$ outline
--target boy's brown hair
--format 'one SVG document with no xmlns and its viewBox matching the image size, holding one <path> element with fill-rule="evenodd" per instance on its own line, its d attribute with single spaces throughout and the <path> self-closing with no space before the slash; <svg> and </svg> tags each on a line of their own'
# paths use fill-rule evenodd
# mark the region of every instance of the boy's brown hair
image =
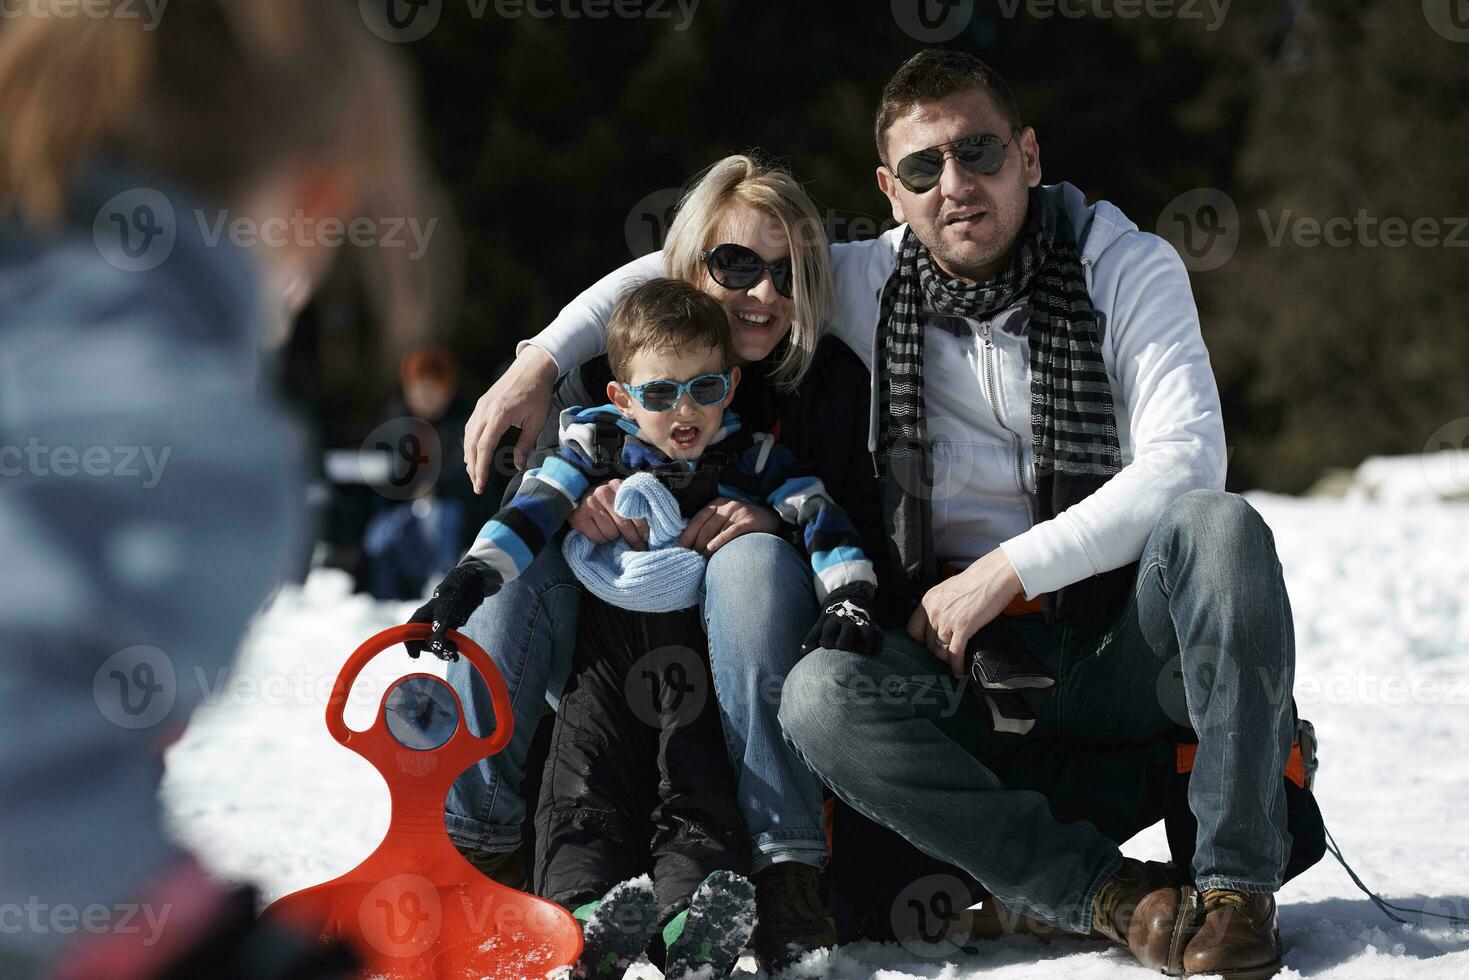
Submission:
<svg viewBox="0 0 1469 980">
<path fill-rule="evenodd" d="M 720 353 L 722 370 L 728 370 L 734 362 L 731 332 L 725 311 L 717 301 L 693 285 L 679 279 L 657 278 L 639 285 L 620 300 L 612 312 L 605 335 L 608 358 L 614 377 L 620 382 L 628 382 L 630 360 L 643 351 L 673 352 L 690 349 L 717 349 Z"/>
</svg>

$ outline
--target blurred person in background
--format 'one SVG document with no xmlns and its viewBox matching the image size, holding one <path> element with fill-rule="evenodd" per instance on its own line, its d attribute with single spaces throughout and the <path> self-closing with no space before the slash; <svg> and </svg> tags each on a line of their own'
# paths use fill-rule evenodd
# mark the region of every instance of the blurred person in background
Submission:
<svg viewBox="0 0 1469 980">
<path fill-rule="evenodd" d="M 473 539 L 474 532 L 493 512 L 486 497 L 475 495 L 468 475 L 458 462 L 462 455 L 462 434 L 475 404 L 458 387 L 458 367 L 452 354 L 441 346 L 426 346 L 411 351 L 401 360 L 401 389 L 382 413 L 381 422 L 408 421 L 400 436 L 410 436 L 419 473 L 410 501 L 394 502 L 379 497 L 380 505 L 368 524 L 363 537 L 366 587 L 375 598 L 386 600 L 420 599 L 429 583 L 437 580 L 456 564 Z"/>
<path fill-rule="evenodd" d="M 405 71 L 357 20 L 355 5 L 284 0 L 176 0 L 151 27 L 105 0 L 79 16 L 74 5 L 33 0 L 0 29 L 0 402 L 0 548 L 9 569 L 0 601 L 0 889 L 0 977 L 297 977 L 344 976 L 351 957 L 257 923 L 254 890 L 217 882 L 160 830 L 162 750 L 178 735 L 204 694 L 197 679 L 229 664 L 246 624 L 275 586 L 300 521 L 299 435 L 282 411 L 262 361 L 324 277 L 336 251 L 311 235 L 312 222 L 421 213 L 425 187 Z M 416 336 L 428 317 L 423 272 L 383 249 L 365 249 L 381 321 Z M 258 228 L 263 247 L 216 232 L 226 218 Z"/>
</svg>

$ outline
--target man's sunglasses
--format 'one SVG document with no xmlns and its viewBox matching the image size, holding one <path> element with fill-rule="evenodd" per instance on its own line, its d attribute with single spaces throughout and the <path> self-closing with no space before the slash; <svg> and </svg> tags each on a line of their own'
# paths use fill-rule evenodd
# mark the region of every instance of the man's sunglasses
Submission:
<svg viewBox="0 0 1469 980">
<path fill-rule="evenodd" d="M 654 380 L 641 385 L 626 385 L 621 386 L 647 411 L 658 413 L 670 411 L 676 406 L 686 391 L 695 404 L 706 407 L 719 404 L 727 395 L 731 381 L 731 373 L 712 373 L 698 376 L 686 382 L 678 382 L 670 380 Z"/>
<path fill-rule="evenodd" d="M 768 271 L 776 291 L 786 298 L 792 298 L 792 267 L 790 258 L 786 257 L 767 263 L 756 252 L 745 246 L 732 243 L 725 243 L 700 252 L 700 260 L 705 263 L 711 277 L 722 287 L 733 290 L 747 289 L 757 285 Z"/>
<path fill-rule="evenodd" d="M 1019 132 L 1018 128 L 1011 131 L 1009 140 L 1003 141 L 996 135 L 987 133 L 964 137 L 954 141 L 916 151 L 901 158 L 893 170 L 899 181 L 912 193 L 925 193 L 937 185 L 942 174 L 945 158 L 944 148 L 948 147 L 960 165 L 975 174 L 985 176 L 998 172 L 1004 164 L 1009 146 Z"/>
</svg>

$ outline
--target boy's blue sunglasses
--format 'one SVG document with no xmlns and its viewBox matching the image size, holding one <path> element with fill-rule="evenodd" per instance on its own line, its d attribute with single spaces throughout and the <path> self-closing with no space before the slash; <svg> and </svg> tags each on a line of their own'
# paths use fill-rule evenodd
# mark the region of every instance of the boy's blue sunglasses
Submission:
<svg viewBox="0 0 1469 980">
<path fill-rule="evenodd" d="M 640 385 L 623 385 L 624 389 L 641 404 L 645 410 L 661 413 L 672 410 L 678 403 L 684 393 L 688 393 L 695 404 L 703 406 L 715 405 L 723 401 L 729 390 L 731 379 L 731 373 L 712 373 L 698 376 L 686 382 L 659 379 Z"/>
</svg>

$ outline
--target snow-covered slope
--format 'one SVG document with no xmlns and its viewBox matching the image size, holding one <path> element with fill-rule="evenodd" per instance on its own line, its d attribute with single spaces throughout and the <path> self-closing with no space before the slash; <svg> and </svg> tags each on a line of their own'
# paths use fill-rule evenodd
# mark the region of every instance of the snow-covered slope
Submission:
<svg viewBox="0 0 1469 980">
<path fill-rule="evenodd" d="M 1297 700 L 1320 737 L 1322 766 L 1316 789 L 1328 826 L 1360 874 L 1392 902 L 1469 916 L 1469 765 L 1463 750 L 1469 743 L 1469 504 L 1388 505 L 1253 495 L 1275 533 L 1294 605 L 1298 643 Z M 283 591 L 248 637 L 234 682 L 221 686 L 209 679 L 215 702 L 199 712 L 185 737 L 170 752 L 163 794 L 175 831 L 219 873 L 257 881 L 270 899 L 345 872 L 373 849 L 387 827 L 387 791 L 366 763 L 331 740 L 321 719 L 335 673 L 354 647 L 373 632 L 407 618 L 411 604 L 379 604 L 349 593 L 345 577 L 320 570 L 302 587 Z M 1279 894 L 1287 975 L 1333 978 L 1458 978 L 1469 976 L 1469 929 L 1408 930 L 1382 917 L 1329 856 Z M 1066 975 L 1071 980 L 1152 976 L 1117 949 L 1014 939 L 988 945 L 979 954 L 948 963 L 926 960 L 907 949 L 866 944 L 808 956 L 800 975 L 857 980 L 1008 978 Z M 397 649 L 377 657 L 360 681 L 346 716 L 352 727 L 366 727 L 387 684 L 411 663 Z M 1162 828 L 1153 828 L 1126 845 L 1134 857 L 1166 857 Z M 427 657 L 413 669 L 438 670 Z"/>
</svg>

